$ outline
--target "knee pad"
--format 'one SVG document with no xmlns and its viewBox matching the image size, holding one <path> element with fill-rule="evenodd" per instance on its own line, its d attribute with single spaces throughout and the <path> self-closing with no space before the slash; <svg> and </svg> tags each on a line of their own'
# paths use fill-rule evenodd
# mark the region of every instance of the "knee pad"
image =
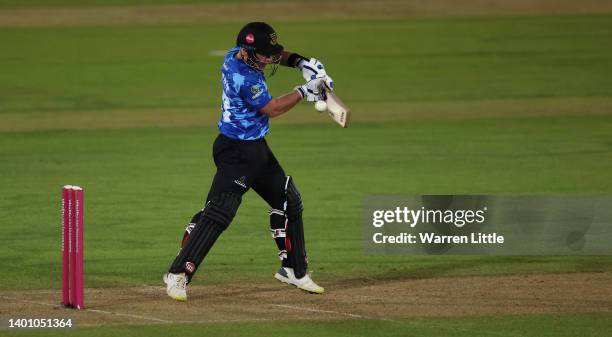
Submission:
<svg viewBox="0 0 612 337">
<path fill-rule="evenodd" d="M 287 199 L 286 212 L 288 217 L 293 218 L 301 215 L 303 209 L 303 205 L 301 196 L 291 176 L 286 177 L 285 185 L 286 201 Z"/>
<path fill-rule="evenodd" d="M 206 204 L 203 210 L 202 217 L 217 225 L 221 230 L 225 230 L 230 224 L 234 217 L 241 202 L 241 195 L 234 193 L 229 192 L 225 193 L 222 193 L 211 198 Z"/>
</svg>

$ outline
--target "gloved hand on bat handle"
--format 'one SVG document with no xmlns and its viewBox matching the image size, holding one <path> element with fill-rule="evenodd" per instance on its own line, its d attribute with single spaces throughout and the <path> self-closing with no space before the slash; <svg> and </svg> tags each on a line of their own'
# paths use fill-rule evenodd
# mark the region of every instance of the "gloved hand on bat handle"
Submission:
<svg viewBox="0 0 612 337">
<path fill-rule="evenodd" d="M 297 63 L 296 67 L 302 71 L 302 75 L 306 81 L 308 81 L 319 78 L 323 79 L 328 89 L 333 91 L 333 81 L 331 77 L 327 75 L 324 65 L 316 58 L 312 58 L 308 60 L 303 59 Z"/>
<path fill-rule="evenodd" d="M 300 94 L 302 98 L 308 100 L 306 101 L 314 102 L 322 100 L 325 100 L 325 88 L 326 84 L 323 78 L 316 78 L 308 81 L 303 85 L 295 87 L 295 90 Z"/>
</svg>

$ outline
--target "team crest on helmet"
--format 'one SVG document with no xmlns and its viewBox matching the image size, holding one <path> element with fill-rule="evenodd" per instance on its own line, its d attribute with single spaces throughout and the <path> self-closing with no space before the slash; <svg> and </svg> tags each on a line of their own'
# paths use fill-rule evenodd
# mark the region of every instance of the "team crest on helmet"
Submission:
<svg viewBox="0 0 612 337">
<path fill-rule="evenodd" d="M 277 37 L 276 33 L 271 33 L 270 36 L 270 44 L 272 45 L 276 45 L 277 43 Z"/>
</svg>

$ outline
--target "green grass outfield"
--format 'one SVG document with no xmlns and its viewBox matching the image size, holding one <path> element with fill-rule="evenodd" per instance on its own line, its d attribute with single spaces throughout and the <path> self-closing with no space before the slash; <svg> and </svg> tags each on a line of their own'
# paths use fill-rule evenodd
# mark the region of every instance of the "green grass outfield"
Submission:
<svg viewBox="0 0 612 337">
<path fill-rule="evenodd" d="M 612 194 L 612 46 L 612 15 L 583 16 L 429 19 L 309 23 L 282 23 L 275 25 L 286 48 L 321 58 L 336 82 L 338 94 L 354 109 L 354 123 L 344 131 L 306 104 L 273 122 L 268 141 L 287 172 L 295 176 L 304 198 L 309 253 L 316 278 L 323 281 L 362 277 L 391 278 L 546 272 L 612 271 L 611 257 L 462 257 L 364 256 L 361 244 L 360 206 L 364 196 L 374 194 Z M 188 25 L 136 25 L 105 27 L 2 28 L 0 62 L 0 218 L 3 234 L 0 244 L 0 290 L 60 288 L 60 187 L 71 182 L 86 188 L 86 283 L 88 287 L 119 287 L 160 284 L 160 276 L 175 255 L 185 223 L 202 204 L 214 172 L 210 151 L 218 115 L 220 58 L 215 52 L 232 46 L 237 24 Z M 538 336 L 598 336 L 612 325 L 609 314 L 553 316 L 509 316 L 490 319 L 430 318 L 395 322 L 353 321 L 290 324 L 291 328 L 323 336 L 415 334 L 421 336 L 453 335 Z M 249 191 L 234 222 L 213 249 L 195 282 L 202 284 L 252 280 L 268 281 L 277 265 L 276 248 L 268 234 L 267 206 Z M 165 335 L 246 333 L 255 336 L 289 331 L 289 323 L 241 323 L 237 328 L 222 324 L 152 327 L 111 327 L 80 331 L 91 335 L 128 334 Z M 302 79 L 295 70 L 283 69 L 268 82 L 274 95 L 285 93 Z M 479 326 L 483 334 L 470 334 Z"/>
<path fill-rule="evenodd" d="M 493 321 L 485 317 L 432 319 L 422 318 L 394 321 L 351 320 L 328 322 L 302 322 L 288 321 L 226 324 L 216 323 L 206 325 L 150 326 L 134 326 L 107 328 L 82 328 L 75 331 L 70 331 L 69 335 L 98 336 L 238 336 L 252 337 L 281 336 L 305 332 L 309 335 L 326 337 L 331 336 L 437 336 L 460 337 L 486 336 L 557 337 L 592 336 L 606 336 L 605 331 L 612 329 L 612 321 L 609 316 L 594 314 L 589 315 L 538 315 L 498 317 Z M 66 336 L 66 331 L 54 332 L 45 333 L 46 336 Z"/>
</svg>

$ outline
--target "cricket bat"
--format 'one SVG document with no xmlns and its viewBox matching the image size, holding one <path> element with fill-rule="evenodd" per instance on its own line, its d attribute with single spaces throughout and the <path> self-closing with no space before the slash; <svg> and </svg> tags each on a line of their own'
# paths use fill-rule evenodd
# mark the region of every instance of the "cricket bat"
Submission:
<svg viewBox="0 0 612 337">
<path fill-rule="evenodd" d="M 331 118 L 342 127 L 344 128 L 348 127 L 350 116 L 350 110 L 340 99 L 333 91 L 326 87 L 325 87 L 327 110 L 328 113 Z"/>
</svg>

